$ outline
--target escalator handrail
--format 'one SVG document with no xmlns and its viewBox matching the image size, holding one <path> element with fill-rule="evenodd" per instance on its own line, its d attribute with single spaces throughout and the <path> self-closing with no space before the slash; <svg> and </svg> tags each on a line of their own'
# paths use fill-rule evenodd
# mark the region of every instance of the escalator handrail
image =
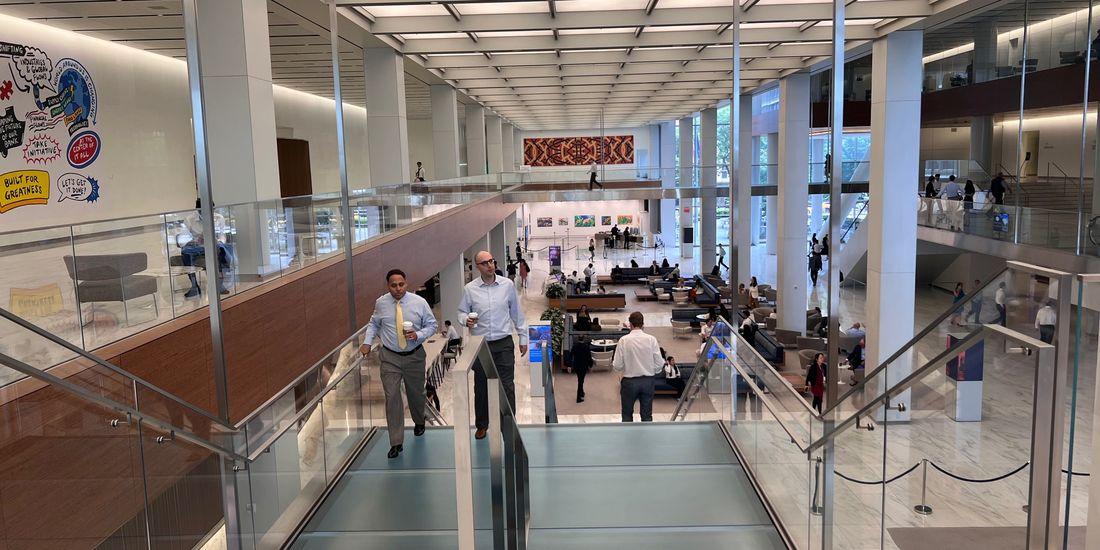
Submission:
<svg viewBox="0 0 1100 550">
<path fill-rule="evenodd" d="M 55 344 L 59 345 L 83 358 L 92 362 L 151 390 L 161 396 L 187 408 L 189 412 L 195 413 L 227 430 L 237 429 L 224 420 L 206 411 L 191 404 L 182 398 L 157 386 L 138 376 L 96 356 L 76 346 L 52 333 L 33 324 L 3 308 L 0 308 L 0 316 L 26 329 Z M 44 370 L 27 365 L 31 369 L 44 374 Z"/>
<path fill-rule="evenodd" d="M 1002 275 L 1010 270 L 1006 267 L 991 277 L 978 289 L 967 295 L 962 301 L 955 303 L 915 335 L 890 356 L 879 364 L 875 369 L 866 372 L 862 381 L 851 387 L 833 403 L 827 405 L 823 410 L 822 416 L 827 415 L 848 398 L 862 391 L 870 381 L 876 380 L 877 375 L 937 328 L 945 321 L 977 297 L 982 295 L 985 290 L 995 282 L 999 282 Z"/>
<path fill-rule="evenodd" d="M 543 386 L 544 390 L 544 409 L 545 419 L 547 423 L 558 423 L 552 367 L 549 356 L 550 349 L 542 349 L 542 358 L 541 362 Z"/>
</svg>

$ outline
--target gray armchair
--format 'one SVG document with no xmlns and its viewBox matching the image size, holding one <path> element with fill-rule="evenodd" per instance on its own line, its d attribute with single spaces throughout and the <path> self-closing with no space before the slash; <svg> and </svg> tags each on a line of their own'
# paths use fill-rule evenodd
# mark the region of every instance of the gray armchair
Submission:
<svg viewBox="0 0 1100 550">
<path fill-rule="evenodd" d="M 127 301 L 141 296 L 152 296 L 155 316 L 159 318 L 159 308 L 156 296 L 158 286 L 156 277 L 137 274 L 147 269 L 147 255 L 143 253 L 113 254 L 73 256 L 67 255 L 63 257 L 69 276 L 76 284 L 76 295 L 78 304 L 91 303 L 91 320 L 94 321 L 95 304 L 99 302 L 121 302 L 123 306 L 125 322 L 129 326 Z"/>
</svg>

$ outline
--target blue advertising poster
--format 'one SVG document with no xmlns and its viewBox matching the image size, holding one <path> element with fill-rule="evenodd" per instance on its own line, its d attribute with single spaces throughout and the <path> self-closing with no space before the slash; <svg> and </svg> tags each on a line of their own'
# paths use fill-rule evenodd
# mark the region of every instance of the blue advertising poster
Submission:
<svg viewBox="0 0 1100 550">
<path fill-rule="evenodd" d="M 550 245 L 548 249 L 549 264 L 551 268 L 561 268 L 561 246 Z"/>
<path fill-rule="evenodd" d="M 533 364 L 540 364 L 542 361 L 543 353 L 552 354 L 551 341 L 551 324 L 543 324 L 537 325 L 533 324 L 528 326 L 529 334 L 529 342 L 528 359 Z M 553 355 L 548 355 L 551 360 Z"/>
</svg>

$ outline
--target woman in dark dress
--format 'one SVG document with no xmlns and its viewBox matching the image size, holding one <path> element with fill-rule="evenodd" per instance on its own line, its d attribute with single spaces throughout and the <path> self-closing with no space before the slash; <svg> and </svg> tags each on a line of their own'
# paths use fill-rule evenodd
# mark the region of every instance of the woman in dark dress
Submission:
<svg viewBox="0 0 1100 550">
<path fill-rule="evenodd" d="M 585 394 L 584 389 L 584 380 L 593 363 L 590 344 L 587 336 L 582 335 L 574 345 L 572 351 L 572 368 L 577 377 L 577 387 L 576 402 L 580 403 L 584 401 Z"/>
<path fill-rule="evenodd" d="M 576 320 L 574 323 L 574 330 L 581 331 L 587 331 L 592 330 L 592 321 L 587 306 L 582 304 L 580 310 L 577 314 Z"/>
<path fill-rule="evenodd" d="M 818 413 L 822 413 L 822 408 L 823 396 L 825 392 L 825 383 L 826 361 L 825 354 L 821 353 L 816 353 L 807 371 L 806 380 L 806 384 L 810 391 L 813 397 L 812 406 Z"/>
</svg>

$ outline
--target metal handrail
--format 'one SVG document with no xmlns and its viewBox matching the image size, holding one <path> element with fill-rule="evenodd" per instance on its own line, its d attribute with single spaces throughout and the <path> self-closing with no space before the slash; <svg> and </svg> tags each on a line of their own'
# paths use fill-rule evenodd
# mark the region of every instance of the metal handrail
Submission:
<svg viewBox="0 0 1100 550">
<path fill-rule="evenodd" d="M 1022 200 L 1023 205 L 1026 206 L 1029 202 L 1029 194 L 1022 186 L 1021 179 L 1018 174 L 1014 174 L 1010 171 L 1002 164 L 998 163 L 999 172 L 1006 177 L 1010 178 L 1014 183 L 1015 191 Z M 1017 200 L 1017 205 L 1019 205 L 1021 201 Z"/>
<path fill-rule="evenodd" d="M 853 219 L 853 223 L 847 228 L 841 236 L 840 242 L 845 243 L 850 232 L 858 228 L 860 224 L 859 220 L 859 216 L 866 210 L 871 200 L 866 200 L 862 206 L 856 214 Z"/>
<path fill-rule="evenodd" d="M 105 408 L 112 409 L 127 416 L 128 421 L 136 420 L 142 423 L 151 425 L 164 432 L 176 435 L 187 441 L 235 461 L 247 462 L 248 458 L 222 446 L 157 418 L 143 413 L 138 409 L 92 392 L 78 385 L 40 370 L 26 363 L 0 352 L 0 364 L 75 396 L 83 400 Z"/>
<path fill-rule="evenodd" d="M 541 365 L 542 369 L 542 377 L 544 392 L 544 403 L 545 421 L 547 424 L 558 423 L 555 392 L 552 369 L 549 356 L 551 349 L 543 349 Z"/>
<path fill-rule="evenodd" d="M 1056 170 L 1062 174 L 1063 182 L 1063 195 L 1068 195 L 1068 183 L 1071 179 L 1067 173 L 1056 163 L 1048 160 L 1047 165 L 1047 178 L 1049 184 L 1050 176 L 1050 169 L 1052 165 Z"/>
<path fill-rule="evenodd" d="M 59 345 L 83 358 L 109 370 L 114 373 L 127 379 L 134 383 L 140 384 L 161 396 L 178 404 L 212 422 L 228 430 L 235 430 L 236 427 L 202 409 L 198 408 L 179 397 L 122 368 L 100 358 L 76 346 L 52 333 L 33 324 L 3 308 L 0 308 L 0 316 L 22 327 L 55 344 Z M 45 373 L 45 371 L 32 366 L 31 368 L 38 372 Z"/>
</svg>

